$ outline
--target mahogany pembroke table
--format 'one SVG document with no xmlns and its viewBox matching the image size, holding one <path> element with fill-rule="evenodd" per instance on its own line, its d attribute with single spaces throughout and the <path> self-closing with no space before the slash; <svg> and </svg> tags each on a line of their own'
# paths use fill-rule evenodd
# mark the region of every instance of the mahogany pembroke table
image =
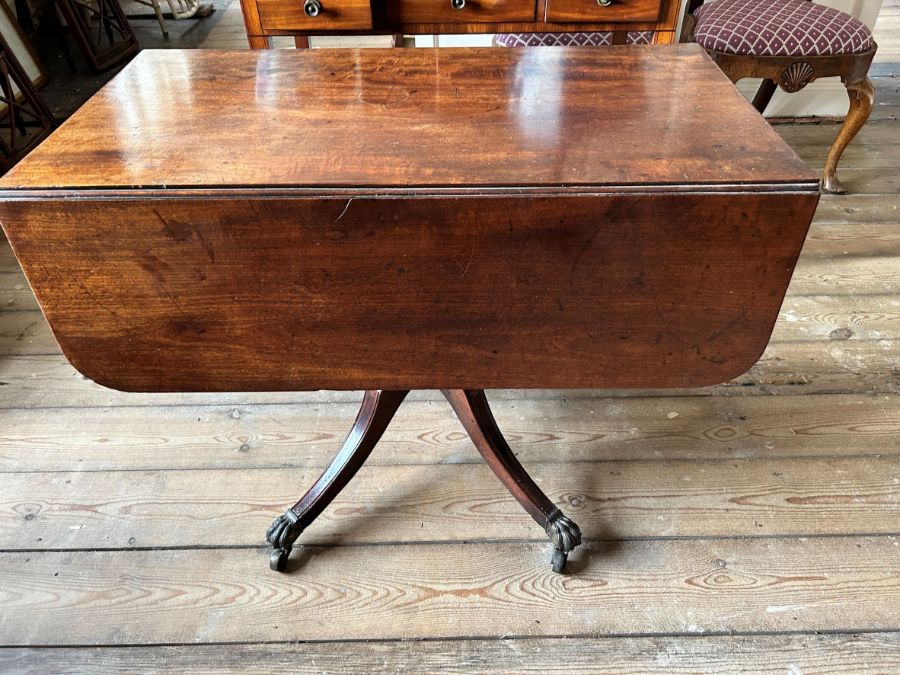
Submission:
<svg viewBox="0 0 900 675">
<path fill-rule="evenodd" d="M 704 386 L 736 377 L 757 360 L 767 343 L 818 199 L 817 179 L 741 96 L 698 45 L 568 49 L 145 51 L 0 182 L 0 220 L 62 349 L 75 368 L 100 384 L 126 391 L 191 392 L 366 389 L 359 416 L 337 457 L 306 495 L 269 528 L 273 569 L 283 570 L 293 543 L 360 468 L 410 389 L 442 389 L 479 452 L 554 544 L 553 569 L 560 572 L 582 534 L 521 467 L 494 421 L 483 390 L 493 388 L 655 388 Z"/>
</svg>

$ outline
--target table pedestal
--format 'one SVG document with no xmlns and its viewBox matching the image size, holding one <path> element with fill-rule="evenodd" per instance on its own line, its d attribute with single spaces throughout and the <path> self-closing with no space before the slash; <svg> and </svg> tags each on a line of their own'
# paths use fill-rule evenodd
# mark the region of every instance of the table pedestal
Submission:
<svg viewBox="0 0 900 675">
<path fill-rule="evenodd" d="M 404 390 L 371 390 L 366 392 L 353 427 L 335 458 L 305 495 L 294 505 L 272 523 L 267 532 L 267 540 L 274 548 L 270 560 L 270 568 L 284 572 L 288 558 L 295 541 L 349 482 L 363 464 L 384 432 L 408 392 Z M 528 513 L 546 532 L 554 546 L 552 565 L 554 572 L 562 572 L 569 552 L 581 543 L 581 533 L 577 525 L 565 515 L 540 489 L 514 455 L 496 423 L 483 390 L 455 390 L 443 391 L 474 444 L 492 470 Z"/>
</svg>

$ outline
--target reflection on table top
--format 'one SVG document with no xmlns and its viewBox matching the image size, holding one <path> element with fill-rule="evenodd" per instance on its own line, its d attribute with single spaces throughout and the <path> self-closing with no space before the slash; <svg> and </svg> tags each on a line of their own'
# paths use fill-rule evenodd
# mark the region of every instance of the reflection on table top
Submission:
<svg viewBox="0 0 900 675">
<path fill-rule="evenodd" d="M 362 187 L 485 186 L 599 186 L 637 184 L 776 183 L 816 179 L 695 45 L 595 48 L 355 50 L 278 50 L 266 52 L 144 51 L 34 153 L 0 181 L 0 189 L 63 187 L 347 186 Z"/>
</svg>

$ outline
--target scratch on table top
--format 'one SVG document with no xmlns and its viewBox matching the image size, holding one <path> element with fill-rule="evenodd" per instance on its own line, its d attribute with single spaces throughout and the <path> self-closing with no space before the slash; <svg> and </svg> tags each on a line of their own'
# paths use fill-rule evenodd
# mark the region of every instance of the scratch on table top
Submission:
<svg viewBox="0 0 900 675">
<path fill-rule="evenodd" d="M 350 197 L 346 203 L 344 208 L 336 220 L 333 221 L 332 225 L 337 224 L 344 216 L 347 212 L 352 202 L 354 201 L 355 197 Z"/>
</svg>

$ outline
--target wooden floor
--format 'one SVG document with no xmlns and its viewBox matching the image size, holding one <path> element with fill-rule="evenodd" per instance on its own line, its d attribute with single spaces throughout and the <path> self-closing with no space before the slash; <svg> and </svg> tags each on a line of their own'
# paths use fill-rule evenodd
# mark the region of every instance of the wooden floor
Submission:
<svg viewBox="0 0 900 675">
<path fill-rule="evenodd" d="M 668 394 L 572 391 L 492 392 L 499 424 L 542 487 L 580 523 L 588 541 L 571 559 L 571 575 L 552 575 L 546 538 L 490 475 L 444 401 L 430 391 L 409 400 L 354 483 L 308 532 L 287 576 L 268 571 L 264 529 L 321 470 L 351 422 L 360 394 L 141 395 L 116 393 L 84 380 L 61 356 L 7 245 L 0 253 L 0 672 L 355 672 L 381 671 L 532 672 L 900 672 L 900 124 L 900 88 L 892 75 L 900 66 L 884 59 L 876 64 L 878 108 L 842 161 L 841 175 L 854 194 L 823 198 L 770 345 L 760 362 L 736 381 L 716 387 Z M 795 123 L 776 128 L 811 165 L 821 167 L 837 126 Z"/>
</svg>

